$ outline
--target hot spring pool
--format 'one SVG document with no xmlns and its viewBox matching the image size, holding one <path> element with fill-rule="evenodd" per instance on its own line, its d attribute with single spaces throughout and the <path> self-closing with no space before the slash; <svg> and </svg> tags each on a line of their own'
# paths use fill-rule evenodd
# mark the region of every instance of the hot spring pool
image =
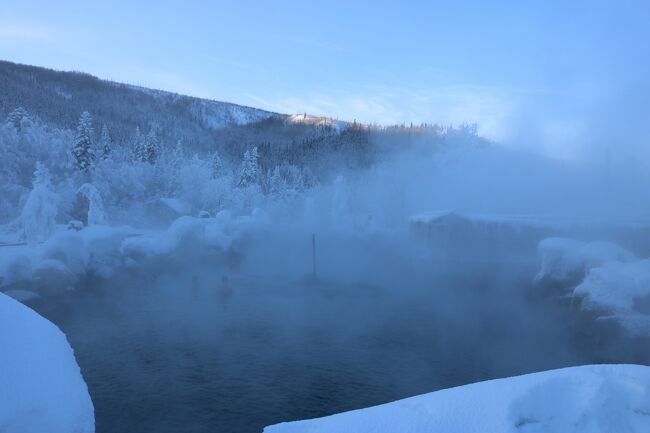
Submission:
<svg viewBox="0 0 650 433">
<path fill-rule="evenodd" d="M 522 281 L 496 281 L 489 278 L 433 281 L 427 290 L 408 291 L 408 280 L 403 287 L 384 288 L 355 284 L 323 283 L 316 285 L 287 281 L 270 281 L 245 275 L 232 276 L 233 295 L 227 300 L 217 294 L 218 275 L 207 273 L 199 275 L 197 288 L 189 272 L 176 276 L 161 276 L 154 280 L 135 275 L 125 275 L 101 282 L 89 282 L 87 287 L 64 300 L 43 309 L 42 314 L 62 328 L 73 347 L 95 405 L 97 433 L 171 432 L 261 432 L 264 426 L 284 421 L 323 416 L 480 380 L 599 361 L 595 355 L 575 348 L 566 308 L 555 302 L 526 301 L 524 297 L 503 297 L 503 284 L 511 285 L 512 292 L 521 292 Z"/>
</svg>

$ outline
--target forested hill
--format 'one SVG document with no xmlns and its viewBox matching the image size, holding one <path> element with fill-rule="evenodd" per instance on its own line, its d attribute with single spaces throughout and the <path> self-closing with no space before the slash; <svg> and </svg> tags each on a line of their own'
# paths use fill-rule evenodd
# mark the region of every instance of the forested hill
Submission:
<svg viewBox="0 0 650 433">
<path fill-rule="evenodd" d="M 263 120 L 278 114 L 258 109 L 227 103 L 180 95 L 164 91 L 147 89 L 103 80 L 88 74 L 76 72 L 64 72 L 0 60 L 0 118 L 4 118 L 17 107 L 22 107 L 46 123 L 65 129 L 75 129 L 81 112 L 86 110 L 91 113 L 96 125 L 106 124 L 116 142 L 128 142 L 137 126 L 145 132 L 151 127 L 155 127 L 162 141 L 175 141 L 181 139 L 190 144 L 214 141 L 216 130 Z"/>
<path fill-rule="evenodd" d="M 475 129 L 465 127 L 457 129 L 428 125 L 383 127 L 363 125 L 304 114 L 294 115 L 281 114 L 248 107 L 102 80 L 86 73 L 57 71 L 44 68 L 0 61 L 0 119 L 5 119 L 20 106 L 33 119 L 48 127 L 72 132 L 76 130 L 82 112 L 89 111 L 96 136 L 94 141 L 99 142 L 101 130 L 106 129 L 115 147 L 131 152 L 146 135 L 153 134 L 161 150 L 175 148 L 179 142 L 187 154 L 209 155 L 217 151 L 228 161 L 238 164 L 246 150 L 257 147 L 262 168 L 269 169 L 284 163 L 310 167 L 316 172 L 333 168 L 366 166 L 376 159 L 385 144 L 394 149 L 411 144 L 419 137 L 427 136 L 427 142 L 444 140 L 450 133 L 475 136 Z"/>
<path fill-rule="evenodd" d="M 214 213 L 226 209 L 240 214 L 274 203 L 294 202 L 311 188 L 330 183 L 344 172 L 352 176 L 386 159 L 388 153 L 423 146 L 427 152 L 445 144 L 458 148 L 487 144 L 476 133 L 476 128 L 465 125 L 457 128 L 423 125 L 371 126 L 303 114 L 288 115 L 105 81 L 83 73 L 57 71 L 0 61 L 0 222 L 16 221 L 32 191 L 54 194 L 59 223 L 75 218 L 73 210 L 78 193 L 93 190 L 93 197 L 100 197 L 108 214 L 129 222 L 144 212 L 142 204 L 172 197 L 180 200 L 196 212 L 204 210 Z"/>
</svg>

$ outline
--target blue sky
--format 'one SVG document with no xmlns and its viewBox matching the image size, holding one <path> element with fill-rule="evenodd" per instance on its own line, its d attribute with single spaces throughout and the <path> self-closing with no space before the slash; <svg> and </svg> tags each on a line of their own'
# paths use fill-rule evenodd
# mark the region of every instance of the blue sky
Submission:
<svg viewBox="0 0 650 433">
<path fill-rule="evenodd" d="M 571 157 L 592 145 L 594 127 L 604 128 L 604 119 L 620 121 L 644 121 L 637 108 L 645 103 L 639 94 L 648 94 L 650 23 L 650 7 L 640 1 L 592 2 L 538 1 L 485 2 L 481 1 L 322 2 L 204 1 L 163 2 L 143 1 L 42 1 L 0 2 L 0 58 L 59 69 L 83 70 L 100 77 L 284 112 L 306 112 L 368 122 L 478 122 L 482 133 L 499 140 L 543 148 L 559 157 Z M 524 129 L 527 143 L 521 143 Z"/>
</svg>

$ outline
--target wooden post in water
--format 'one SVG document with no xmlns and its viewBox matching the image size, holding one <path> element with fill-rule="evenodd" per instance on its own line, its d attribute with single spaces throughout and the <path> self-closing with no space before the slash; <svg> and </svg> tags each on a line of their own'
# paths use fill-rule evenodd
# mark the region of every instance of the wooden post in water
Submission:
<svg viewBox="0 0 650 433">
<path fill-rule="evenodd" d="M 313 278 L 315 281 L 317 277 L 316 274 L 316 247 L 315 234 L 312 234 L 312 262 Z"/>
</svg>

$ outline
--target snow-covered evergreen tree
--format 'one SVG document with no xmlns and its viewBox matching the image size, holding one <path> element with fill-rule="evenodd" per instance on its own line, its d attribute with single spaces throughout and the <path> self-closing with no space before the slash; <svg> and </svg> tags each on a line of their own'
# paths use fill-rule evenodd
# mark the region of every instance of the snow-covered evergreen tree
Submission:
<svg viewBox="0 0 650 433">
<path fill-rule="evenodd" d="M 158 137 L 153 127 L 144 139 L 144 141 L 141 156 L 141 161 L 146 162 L 150 164 L 154 164 L 158 158 L 160 151 L 160 146 Z"/>
<path fill-rule="evenodd" d="M 84 172 L 88 172 L 94 163 L 95 157 L 92 138 L 94 133 L 92 125 L 92 119 L 90 115 L 87 111 L 84 111 L 80 117 L 72 151 L 75 165 L 78 169 Z"/>
<path fill-rule="evenodd" d="M 88 204 L 86 220 L 88 225 L 101 225 L 106 223 L 106 219 L 104 210 L 103 201 L 100 193 L 96 187 L 89 183 L 85 183 L 78 189 L 77 194 L 84 197 Z"/>
<path fill-rule="evenodd" d="M 37 162 L 33 180 L 33 188 L 23 208 L 21 215 L 21 219 L 24 239 L 30 243 L 40 242 L 45 240 L 53 233 L 55 226 L 55 219 L 58 212 L 55 195 L 51 190 L 51 185 L 50 174 L 46 167 L 41 163 Z"/>
<path fill-rule="evenodd" d="M 213 178 L 217 178 L 224 175 L 224 166 L 219 154 L 216 150 L 213 155 L 211 157 L 210 162 L 212 173 Z"/>
<path fill-rule="evenodd" d="M 261 174 L 261 169 L 258 163 L 258 153 L 256 145 L 251 150 L 247 150 L 244 154 L 239 173 L 239 185 L 244 187 L 252 185 L 259 185 Z"/>
<path fill-rule="evenodd" d="M 285 195 L 287 187 L 287 183 L 283 178 L 280 172 L 280 167 L 276 166 L 271 174 L 270 174 L 268 184 L 270 193 L 275 199 L 279 199 Z"/>
<path fill-rule="evenodd" d="M 22 132 L 23 129 L 31 123 L 28 112 L 22 107 L 19 107 L 14 110 L 8 114 L 7 119 L 7 123 L 11 124 L 18 132 Z"/>
<path fill-rule="evenodd" d="M 145 152 L 144 151 L 144 140 L 139 127 L 137 126 L 133 137 L 131 143 L 133 154 L 133 161 L 143 161 Z"/>
<path fill-rule="evenodd" d="M 101 132 L 99 149 L 101 153 L 101 159 L 105 159 L 109 158 L 112 152 L 112 140 L 106 124 L 104 122 Z"/>
</svg>

